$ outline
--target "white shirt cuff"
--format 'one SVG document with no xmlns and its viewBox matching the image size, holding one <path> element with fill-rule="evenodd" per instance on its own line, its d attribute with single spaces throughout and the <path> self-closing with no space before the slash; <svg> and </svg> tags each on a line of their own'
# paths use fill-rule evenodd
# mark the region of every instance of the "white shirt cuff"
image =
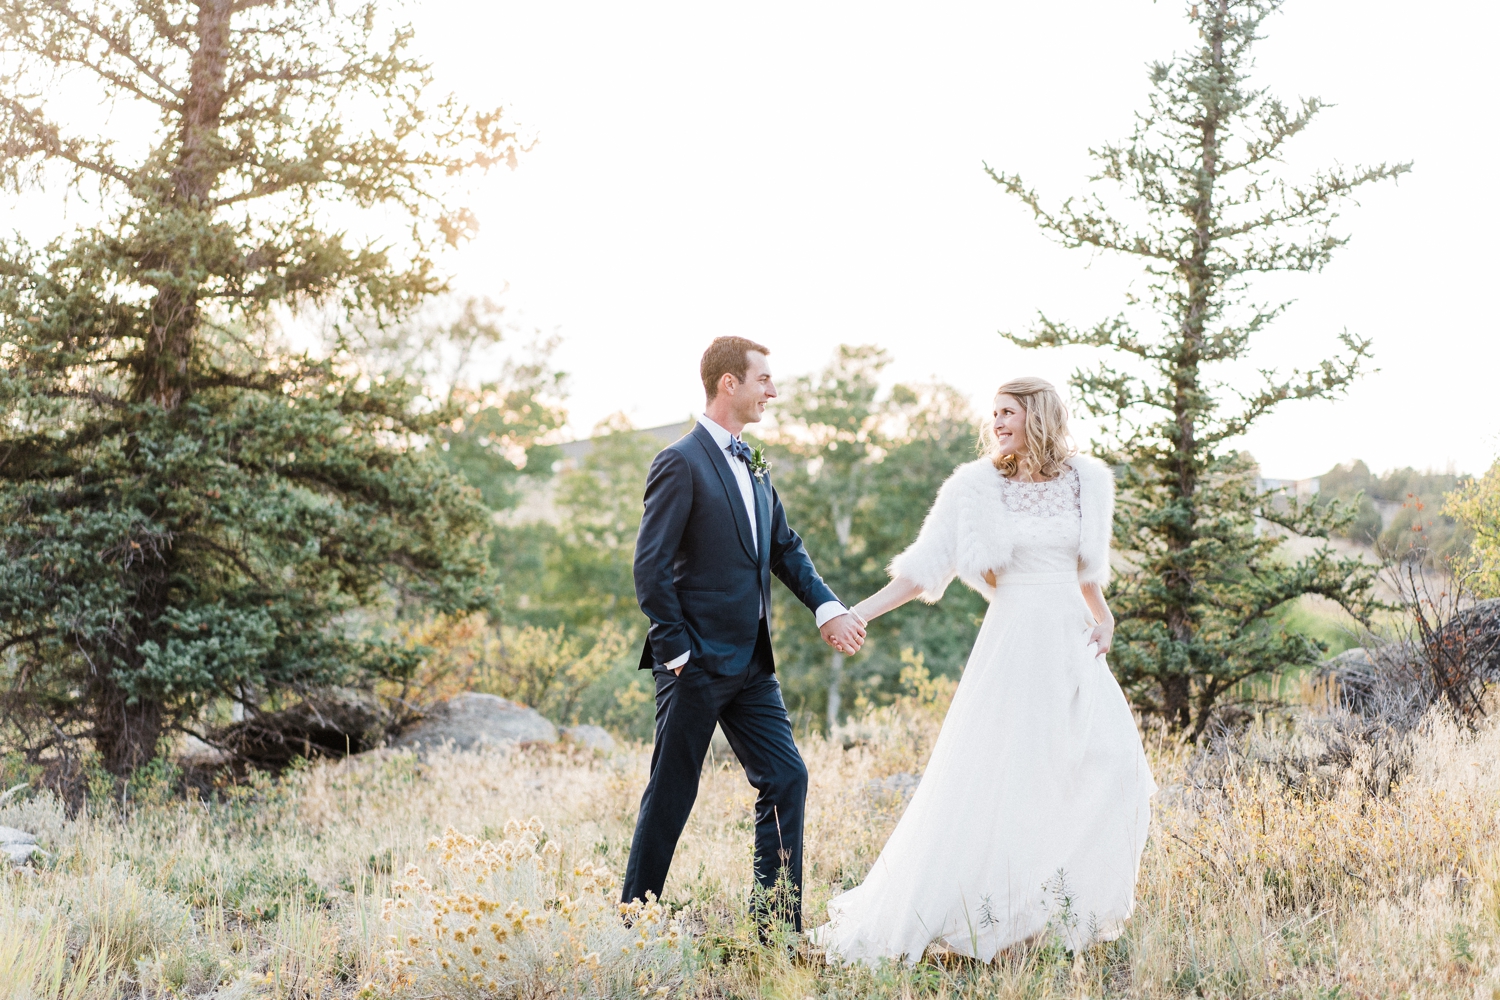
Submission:
<svg viewBox="0 0 1500 1000">
<path fill-rule="evenodd" d="M 848 609 L 839 601 L 829 601 L 819 606 L 815 612 L 815 619 L 816 627 L 820 628 L 828 621 L 841 615 L 848 613 Z M 690 656 L 690 650 L 662 665 L 666 669 L 674 669 L 687 663 Z"/>
<path fill-rule="evenodd" d="M 826 622 L 841 615 L 848 613 L 848 609 L 839 601 L 829 601 L 819 606 L 815 612 L 815 619 L 816 627 L 820 629 Z"/>
</svg>

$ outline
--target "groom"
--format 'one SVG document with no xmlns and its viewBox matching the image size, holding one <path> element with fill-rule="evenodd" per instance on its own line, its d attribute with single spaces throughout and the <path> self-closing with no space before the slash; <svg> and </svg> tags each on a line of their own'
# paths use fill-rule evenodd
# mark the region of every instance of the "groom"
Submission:
<svg viewBox="0 0 1500 1000">
<path fill-rule="evenodd" d="M 655 745 L 624 880 L 623 901 L 661 895 L 676 845 L 696 797 L 701 767 L 717 722 L 757 791 L 754 874 L 759 887 L 771 890 L 783 865 L 798 895 L 789 913 L 778 914 L 801 930 L 802 833 L 807 772 L 797 749 L 774 669 L 770 638 L 770 578 L 773 573 L 812 611 L 825 642 L 846 653 L 857 652 L 865 637 L 865 628 L 822 581 L 796 532 L 791 530 L 766 466 L 739 438 L 745 425 L 761 421 L 766 404 L 777 395 L 767 361 L 768 349 L 742 337 L 719 337 L 706 350 L 699 366 L 708 402 L 693 431 L 655 456 L 648 477 L 633 569 L 638 601 L 651 623 L 639 667 L 653 670 L 656 689 Z"/>
</svg>

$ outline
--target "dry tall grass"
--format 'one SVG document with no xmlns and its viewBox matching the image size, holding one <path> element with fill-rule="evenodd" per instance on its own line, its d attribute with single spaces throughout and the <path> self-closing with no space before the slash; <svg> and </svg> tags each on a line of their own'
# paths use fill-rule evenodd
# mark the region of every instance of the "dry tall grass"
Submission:
<svg viewBox="0 0 1500 1000">
<path fill-rule="evenodd" d="M 687 935 L 680 938 L 663 910 L 625 930 L 599 887 L 623 869 L 649 753 L 643 747 L 605 758 L 566 749 L 435 755 L 423 762 L 406 753 L 378 752 L 230 791 L 223 801 L 157 804 L 120 816 L 66 820 L 43 799 L 20 806 L 56 856 L 47 868 L 5 876 L 0 885 L 0 997 L 218 996 L 441 996 L 1073 997 L 1500 997 L 1500 914 L 1495 847 L 1500 828 L 1500 725 L 1466 733 L 1435 717 L 1400 746 L 1350 740 L 1338 720 L 1307 711 L 1289 721 L 1262 722 L 1215 753 L 1190 752 L 1153 736 L 1147 743 L 1162 791 L 1141 876 L 1138 908 L 1122 940 L 1074 956 L 1046 942 L 987 966 L 937 959 L 914 968 L 837 969 L 760 944 L 741 916 L 749 888 L 753 793 L 732 761 L 711 761 L 664 900 Z M 905 804 L 902 776 L 919 772 L 936 731 L 943 692 L 928 685 L 927 694 L 835 734 L 802 743 L 812 777 L 806 864 L 809 920 L 817 921 L 828 898 L 862 878 Z M 0 809 L 0 824 L 22 818 Z"/>
</svg>

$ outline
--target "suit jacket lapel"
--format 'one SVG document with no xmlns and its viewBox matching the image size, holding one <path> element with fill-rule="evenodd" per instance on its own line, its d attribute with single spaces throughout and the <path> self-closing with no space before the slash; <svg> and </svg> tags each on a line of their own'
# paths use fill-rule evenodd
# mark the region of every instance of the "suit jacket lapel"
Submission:
<svg viewBox="0 0 1500 1000">
<path fill-rule="evenodd" d="M 768 480 L 751 479 L 756 503 L 759 579 L 762 598 L 768 616 L 770 606 L 769 571 L 770 543 L 770 496 L 771 488 Z"/>
<path fill-rule="evenodd" d="M 692 432 L 694 438 L 703 449 L 718 474 L 736 525 L 741 543 L 747 555 L 758 561 L 752 541 L 748 516 L 739 487 L 729 463 L 729 459 L 717 445 L 712 436 L 701 424 L 697 424 Z"/>
<path fill-rule="evenodd" d="M 770 550 L 770 484 L 760 479 L 751 478 L 756 505 L 756 538 L 758 542 L 758 562 L 763 566 L 768 565 Z"/>
</svg>

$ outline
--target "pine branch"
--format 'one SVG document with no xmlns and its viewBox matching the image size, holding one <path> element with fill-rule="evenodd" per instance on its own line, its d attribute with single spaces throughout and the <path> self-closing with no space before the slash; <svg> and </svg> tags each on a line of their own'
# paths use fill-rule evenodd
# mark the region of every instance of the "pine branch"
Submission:
<svg viewBox="0 0 1500 1000">
<path fill-rule="evenodd" d="M 1246 141 L 1244 158 L 1222 161 L 1220 169 L 1221 176 L 1252 168 L 1269 161 L 1276 162 L 1280 160 L 1280 149 L 1287 141 L 1301 133 L 1328 104 L 1315 97 L 1302 98 L 1298 112 L 1290 115 L 1282 102 L 1273 98 L 1263 102 L 1255 114 L 1257 128 L 1259 135 Z"/>
<path fill-rule="evenodd" d="M 1108 215 L 1100 202 L 1094 201 L 1097 212 L 1075 213 L 1072 208 L 1073 199 L 1067 199 L 1056 213 L 1047 210 L 1034 190 L 1027 188 L 1019 176 L 998 173 L 986 163 L 984 169 L 991 179 L 1032 209 L 1039 228 L 1061 245 L 1071 249 L 1087 246 L 1175 263 L 1178 256 L 1173 248 L 1154 244 L 1144 236 L 1132 234 L 1129 227 Z"/>
<path fill-rule="evenodd" d="M 1259 419 L 1278 405 L 1289 400 L 1325 399 L 1339 397 L 1365 370 L 1365 363 L 1370 357 L 1371 341 L 1352 336 L 1346 331 L 1339 338 L 1350 352 L 1342 357 L 1326 359 L 1315 369 L 1293 371 L 1287 380 L 1278 379 L 1274 371 L 1262 370 L 1263 388 L 1253 396 L 1235 391 L 1245 408 L 1240 413 L 1219 422 L 1217 427 L 1202 437 L 1205 444 L 1212 446 L 1243 435 Z"/>
<path fill-rule="evenodd" d="M 221 556 L 228 560 L 246 577 L 259 587 L 269 589 L 269 581 L 263 577 L 262 573 L 249 563 L 243 553 L 235 548 L 220 542 L 204 534 L 191 531 L 185 531 L 175 536 L 174 542 L 177 547 L 187 549 L 198 548 Z"/>
<path fill-rule="evenodd" d="M 165 110 L 178 107 L 184 95 L 183 91 L 169 83 L 162 68 L 133 51 L 132 41 L 127 32 L 104 24 L 98 18 L 81 13 L 69 0 L 43 0 L 42 6 L 51 12 L 64 25 L 69 25 L 85 37 L 81 43 L 59 30 L 56 22 L 47 26 L 48 39 L 43 52 L 58 66 L 72 65 L 92 72 L 107 83 Z M 106 55 L 124 60 L 140 75 L 164 91 L 170 97 L 163 97 L 149 92 L 136 81 L 89 55 L 88 38 L 104 43 Z M 0 22 L 13 26 L 27 19 L 26 3 L 15 0 L 0 0 Z M 69 41 L 74 43 L 73 48 L 63 48 Z"/>
<path fill-rule="evenodd" d="M 1149 356 L 1149 348 L 1137 339 L 1131 326 L 1122 314 L 1100 323 L 1088 331 L 1081 332 L 1067 324 L 1051 320 L 1044 313 L 1039 313 L 1036 331 L 1030 337 L 1001 331 L 1001 336 L 1023 348 L 1032 349 L 1044 347 L 1075 346 L 1107 347 L 1144 357 Z"/>
<path fill-rule="evenodd" d="M 1094 416 L 1114 415 L 1123 420 L 1126 414 L 1143 405 L 1148 405 L 1149 393 L 1138 378 L 1115 369 L 1101 361 L 1092 372 L 1080 370 L 1074 373 L 1070 381 L 1088 413 Z"/>
<path fill-rule="evenodd" d="M 1327 214 L 1338 200 L 1350 197 L 1357 188 L 1373 182 L 1398 178 L 1412 170 L 1412 162 L 1355 168 L 1352 175 L 1338 169 L 1320 172 L 1313 177 L 1310 187 L 1277 186 L 1283 202 L 1281 208 L 1263 213 L 1257 217 L 1235 225 L 1219 227 L 1214 233 L 1215 239 L 1229 239 L 1256 231 L 1300 222 L 1315 221 L 1324 226 L 1333 219 Z M 1247 270 L 1263 268 L 1246 267 Z"/>
<path fill-rule="evenodd" d="M 1253 337 L 1282 314 L 1292 303 L 1286 302 L 1274 306 L 1257 308 L 1242 325 L 1226 325 L 1204 338 L 1199 355 L 1205 363 L 1239 359 L 1243 355 Z"/>
<path fill-rule="evenodd" d="M 78 169 L 127 186 L 132 182 L 132 175 L 104 155 L 108 147 L 104 142 L 89 142 L 77 137 L 64 138 L 59 127 L 46 119 L 39 111 L 29 108 L 18 99 L 0 94 L 0 177 L 10 189 L 20 193 L 25 183 L 20 172 L 23 163 L 35 157 L 61 159 Z"/>
</svg>

